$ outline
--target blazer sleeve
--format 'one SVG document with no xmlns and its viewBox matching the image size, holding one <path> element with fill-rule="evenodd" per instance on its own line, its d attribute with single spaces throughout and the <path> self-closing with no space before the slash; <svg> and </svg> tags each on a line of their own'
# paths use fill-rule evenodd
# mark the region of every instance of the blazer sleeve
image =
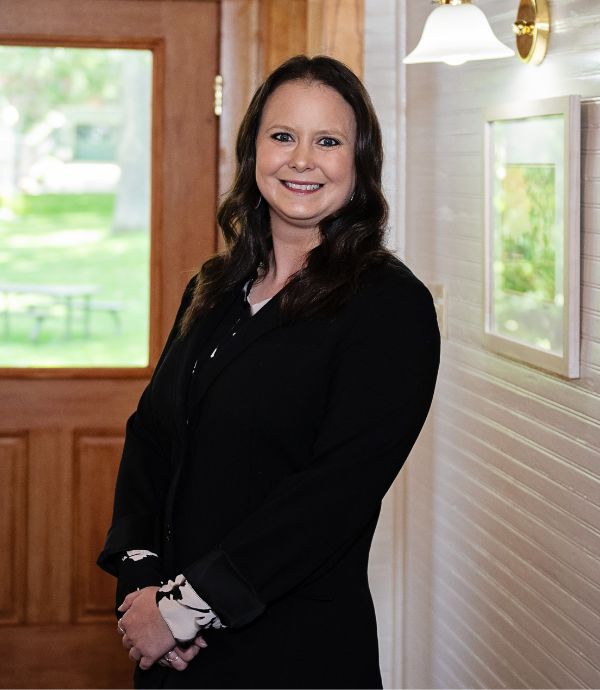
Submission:
<svg viewBox="0 0 600 690">
<path fill-rule="evenodd" d="M 209 601 L 225 625 L 234 628 L 247 624 L 262 613 L 266 605 L 305 582 L 314 580 L 333 566 L 378 513 L 381 501 L 397 475 L 417 438 L 430 408 L 439 364 L 440 338 L 432 297 L 426 287 L 414 277 L 388 282 L 384 289 L 367 291 L 347 314 L 351 324 L 341 342 L 332 375 L 327 410 L 309 458 L 303 469 L 284 478 L 268 495 L 259 508 L 238 525 L 211 551 L 183 571 L 193 588 Z"/>
<path fill-rule="evenodd" d="M 162 506 L 165 491 L 168 486 L 169 458 L 169 449 L 160 438 L 151 400 L 152 385 L 163 361 L 177 335 L 180 320 L 191 300 L 196 276 L 187 285 L 172 328 L 151 379 L 142 394 L 136 410 L 127 421 L 124 447 L 117 478 L 112 521 L 103 549 L 96 562 L 101 568 L 114 575 L 119 573 L 118 555 L 132 549 L 145 549 L 160 554 L 160 515 L 157 511 Z"/>
</svg>

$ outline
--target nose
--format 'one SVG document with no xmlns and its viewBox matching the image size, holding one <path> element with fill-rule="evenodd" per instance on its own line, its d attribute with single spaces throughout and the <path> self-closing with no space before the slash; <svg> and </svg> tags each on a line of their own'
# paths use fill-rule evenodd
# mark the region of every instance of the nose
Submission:
<svg viewBox="0 0 600 690">
<path fill-rule="evenodd" d="M 292 152 L 288 166 L 300 172 L 314 168 L 314 162 L 312 154 L 312 148 L 309 142 L 299 142 Z"/>
</svg>

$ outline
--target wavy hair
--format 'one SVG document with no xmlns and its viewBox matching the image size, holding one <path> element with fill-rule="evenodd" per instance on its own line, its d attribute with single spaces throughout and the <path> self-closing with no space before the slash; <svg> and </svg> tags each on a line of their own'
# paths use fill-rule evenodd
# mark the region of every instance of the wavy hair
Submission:
<svg viewBox="0 0 600 690">
<path fill-rule="evenodd" d="M 320 244 L 308 252 L 304 266 L 290 278 L 282 291 L 280 306 L 285 321 L 323 311 L 335 312 L 358 286 L 360 277 L 366 267 L 389 260 L 394 256 L 383 246 L 388 208 L 382 189 L 383 148 L 381 130 L 370 97 L 358 77 L 345 64 L 326 56 L 309 57 L 300 55 L 289 59 L 272 72 L 255 93 L 240 126 L 236 143 L 236 171 L 233 185 L 217 210 L 217 220 L 224 238 L 226 249 L 205 262 L 198 273 L 191 301 L 182 318 L 180 333 L 185 334 L 199 315 L 215 306 L 223 292 L 229 290 L 255 274 L 259 267 L 268 267 L 273 248 L 268 204 L 259 202 L 261 196 L 255 180 L 256 142 L 264 107 L 270 95 L 283 83 L 295 81 L 323 84 L 336 90 L 352 108 L 356 123 L 356 135 L 354 155 L 355 171 L 355 185 L 352 197 L 345 205 L 319 222 Z"/>
</svg>

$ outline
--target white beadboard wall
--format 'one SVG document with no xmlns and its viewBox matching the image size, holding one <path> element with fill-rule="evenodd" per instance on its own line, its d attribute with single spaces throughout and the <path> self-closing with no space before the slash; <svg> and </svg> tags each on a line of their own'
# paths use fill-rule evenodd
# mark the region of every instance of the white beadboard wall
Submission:
<svg viewBox="0 0 600 690">
<path fill-rule="evenodd" d="M 399 190 L 403 189 L 404 156 L 402 120 L 404 84 L 397 76 L 403 72 L 396 64 L 401 59 L 402 47 L 398 39 L 398 30 L 404 8 L 395 0 L 366 0 L 365 7 L 364 81 L 372 97 L 383 130 L 385 153 L 384 186 L 390 207 L 390 229 L 388 240 L 389 246 L 403 253 L 403 235 L 399 230 L 399 210 L 404 207 L 404 200 Z M 393 489 L 388 492 L 383 502 L 382 511 L 371 549 L 369 563 L 369 578 L 376 611 L 378 627 L 380 664 L 384 688 L 394 687 L 395 666 L 398 662 L 397 645 L 397 630 L 401 617 L 401 606 L 402 588 L 397 586 L 399 563 L 395 555 L 396 545 L 399 538 L 397 484 L 403 481 L 400 477 Z"/>
<path fill-rule="evenodd" d="M 444 283 L 447 289 L 448 339 L 444 341 L 437 395 L 427 427 L 409 461 L 395 497 L 403 506 L 404 533 L 396 533 L 396 562 L 401 562 L 404 575 L 400 630 L 392 653 L 401 657 L 391 681 L 394 686 L 444 688 L 600 687 L 600 97 L 600 47 L 600 2 L 596 0 L 551 1 L 552 29 L 549 53 L 541 67 L 525 66 L 515 59 L 468 63 L 460 67 L 415 65 L 406 70 L 406 166 L 405 241 L 407 262 L 424 280 Z M 491 104 L 569 94 L 580 94 L 585 98 L 582 111 L 582 312 L 581 379 L 569 382 L 496 355 L 482 348 L 482 109 Z M 518 0 L 477 0 L 500 39 L 509 44 Z M 405 0 L 406 44 L 413 49 L 432 6 L 426 0 Z"/>
</svg>

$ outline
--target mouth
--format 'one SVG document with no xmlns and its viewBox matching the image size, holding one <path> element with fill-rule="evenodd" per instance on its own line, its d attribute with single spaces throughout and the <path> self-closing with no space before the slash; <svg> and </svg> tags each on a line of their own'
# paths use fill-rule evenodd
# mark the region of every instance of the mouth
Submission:
<svg viewBox="0 0 600 690">
<path fill-rule="evenodd" d="M 295 193 L 304 194 L 308 194 L 315 193 L 325 185 L 321 183 L 302 182 L 287 180 L 280 180 L 283 186 L 287 189 Z"/>
</svg>

